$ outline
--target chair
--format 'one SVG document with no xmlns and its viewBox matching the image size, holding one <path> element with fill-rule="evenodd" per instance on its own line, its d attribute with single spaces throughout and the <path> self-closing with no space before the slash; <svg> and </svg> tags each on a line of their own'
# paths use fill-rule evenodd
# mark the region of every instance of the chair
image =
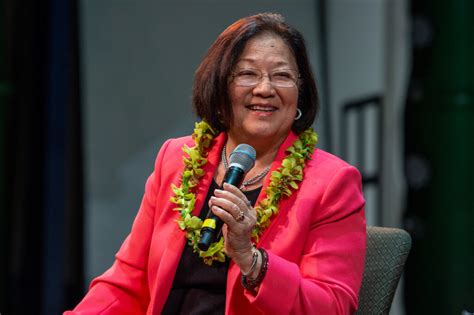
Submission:
<svg viewBox="0 0 474 315">
<path fill-rule="evenodd" d="M 388 314 L 390 309 L 395 292 L 404 267 L 405 262 L 411 247 L 411 236 L 403 229 L 367 226 L 367 248 L 364 274 L 362 284 L 359 295 L 359 307 L 356 314 Z"/>
</svg>

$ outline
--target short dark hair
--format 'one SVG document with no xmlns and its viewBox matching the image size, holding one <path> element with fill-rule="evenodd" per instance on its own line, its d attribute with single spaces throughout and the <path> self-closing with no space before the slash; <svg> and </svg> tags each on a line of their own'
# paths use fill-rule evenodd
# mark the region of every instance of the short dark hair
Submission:
<svg viewBox="0 0 474 315">
<path fill-rule="evenodd" d="M 193 90 L 193 104 L 197 115 L 208 122 L 219 131 L 227 131 L 233 119 L 233 115 L 228 90 L 229 81 L 234 67 L 249 40 L 254 37 L 266 33 L 280 37 L 288 45 L 296 60 L 300 77 L 298 107 L 302 112 L 302 117 L 293 123 L 292 129 L 297 135 L 312 125 L 319 109 L 318 92 L 308 58 L 304 39 L 299 31 L 285 23 L 283 18 L 280 14 L 270 13 L 263 13 L 239 19 L 221 33 L 210 48 L 196 71 Z"/>
</svg>

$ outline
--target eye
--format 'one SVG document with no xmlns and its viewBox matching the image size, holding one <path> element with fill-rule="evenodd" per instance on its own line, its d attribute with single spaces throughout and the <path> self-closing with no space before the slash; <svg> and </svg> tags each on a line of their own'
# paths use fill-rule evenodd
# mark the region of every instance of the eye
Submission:
<svg viewBox="0 0 474 315">
<path fill-rule="evenodd" d="M 240 69 L 242 70 L 238 70 L 235 74 L 236 77 L 243 78 L 254 78 L 259 77 L 259 75 L 257 71 L 250 69 Z"/>
<path fill-rule="evenodd" d="M 272 72 L 272 77 L 277 80 L 294 80 L 295 78 L 293 74 L 289 71 L 281 70 L 282 71 L 277 71 L 273 73 Z"/>
</svg>

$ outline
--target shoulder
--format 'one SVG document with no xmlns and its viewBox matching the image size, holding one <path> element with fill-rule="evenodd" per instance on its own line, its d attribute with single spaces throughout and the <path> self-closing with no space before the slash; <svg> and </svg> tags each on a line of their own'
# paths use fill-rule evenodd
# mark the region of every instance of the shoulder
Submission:
<svg viewBox="0 0 474 315">
<path fill-rule="evenodd" d="M 311 159 L 308 163 L 305 169 L 306 174 L 311 177 L 316 176 L 319 178 L 330 180 L 339 173 L 344 172 L 354 173 L 356 176 L 360 176 L 359 172 L 356 168 L 340 158 L 321 149 L 315 149 Z"/>
<path fill-rule="evenodd" d="M 192 136 L 188 135 L 189 136 L 185 136 L 177 138 L 171 138 L 165 141 L 160 149 L 160 153 L 164 150 L 163 154 L 176 153 L 177 151 L 182 152 L 182 148 L 185 144 L 189 146 L 195 145 L 194 144 L 194 140 L 193 142 Z"/>
<path fill-rule="evenodd" d="M 304 177 L 301 188 L 305 195 L 310 196 L 321 201 L 330 196 L 336 200 L 344 195 L 350 194 L 362 195 L 362 181 L 360 172 L 356 168 L 340 158 L 321 149 L 316 149 L 311 159 L 307 164 L 304 170 Z"/>
<path fill-rule="evenodd" d="M 175 138 L 171 138 L 167 140 L 164 142 L 159 150 L 158 154 L 158 158 L 161 156 L 165 157 L 170 155 L 174 156 L 177 154 L 183 155 L 181 154 L 183 153 L 182 149 L 184 145 L 191 146 L 189 147 L 194 146 L 194 140 L 193 140 L 191 135 L 187 136 L 186 136 Z"/>
<path fill-rule="evenodd" d="M 360 211 L 363 207 L 365 202 L 362 191 L 362 181 L 360 173 L 355 167 L 338 157 L 322 150 L 316 149 L 311 160 L 305 169 L 304 178 L 301 189 L 305 197 L 316 200 L 319 205 L 318 209 L 315 213 L 319 221 L 328 218 L 334 219 L 342 217 L 351 213 Z"/>
<path fill-rule="evenodd" d="M 155 169 L 174 168 L 176 166 L 182 167 L 182 158 L 183 153 L 182 149 L 185 144 L 188 146 L 193 146 L 194 142 L 191 136 L 185 136 L 183 137 L 175 138 L 171 138 L 165 141 L 160 148 L 155 160 Z"/>
</svg>

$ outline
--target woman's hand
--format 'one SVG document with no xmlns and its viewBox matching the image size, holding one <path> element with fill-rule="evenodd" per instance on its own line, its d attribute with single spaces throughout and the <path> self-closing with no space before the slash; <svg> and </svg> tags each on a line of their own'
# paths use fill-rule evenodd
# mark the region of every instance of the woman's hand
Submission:
<svg viewBox="0 0 474 315">
<path fill-rule="evenodd" d="M 251 233 L 256 223 L 256 211 L 251 207 L 250 203 L 244 194 L 236 187 L 230 184 L 224 183 L 223 190 L 216 189 L 209 202 L 209 206 L 212 212 L 220 218 L 225 224 L 223 228 L 223 233 L 225 240 L 225 250 L 229 257 L 244 271 L 249 270 L 252 263 L 252 256 L 254 250 L 251 239 Z"/>
</svg>

